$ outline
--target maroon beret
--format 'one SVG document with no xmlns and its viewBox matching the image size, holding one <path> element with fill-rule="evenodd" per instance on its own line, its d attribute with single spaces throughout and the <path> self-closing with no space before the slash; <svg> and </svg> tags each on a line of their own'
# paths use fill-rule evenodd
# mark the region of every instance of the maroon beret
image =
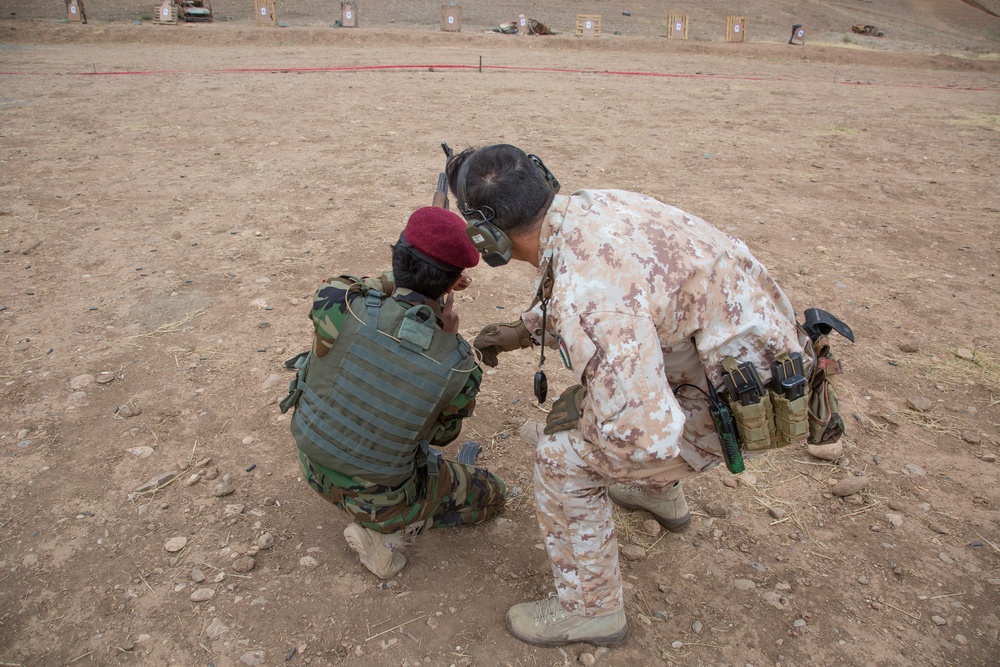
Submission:
<svg viewBox="0 0 1000 667">
<path fill-rule="evenodd" d="M 406 242 L 422 253 L 445 264 L 462 269 L 474 267 L 479 263 L 480 255 L 476 248 L 467 236 L 465 222 L 459 215 L 442 208 L 429 206 L 415 210 L 410 217 L 402 235 Z"/>
</svg>

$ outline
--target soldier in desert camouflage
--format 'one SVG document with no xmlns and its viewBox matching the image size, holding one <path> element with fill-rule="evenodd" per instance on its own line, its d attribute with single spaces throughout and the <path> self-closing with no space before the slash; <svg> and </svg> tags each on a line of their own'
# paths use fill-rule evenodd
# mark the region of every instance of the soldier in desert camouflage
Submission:
<svg viewBox="0 0 1000 667">
<path fill-rule="evenodd" d="M 463 151 L 451 160 L 446 174 L 471 237 L 490 265 L 497 266 L 515 258 L 538 268 L 538 297 L 547 304 L 547 326 L 580 384 L 567 389 L 554 403 L 536 452 L 535 491 L 538 517 L 555 580 L 556 596 L 511 607 L 506 618 L 511 634 L 531 644 L 554 646 L 577 642 L 616 646 L 628 633 L 611 502 L 651 511 L 668 530 L 682 530 L 691 520 L 679 481 L 719 464 L 721 447 L 705 399 L 695 391 L 673 391 L 685 383 L 704 389 L 720 380 L 722 359 L 731 356 L 766 369 L 780 351 L 801 351 L 793 309 L 785 295 L 744 244 L 696 217 L 644 195 L 617 190 L 582 190 L 559 196 L 558 183 L 538 158 L 507 144 Z M 497 364 L 497 353 L 537 344 L 542 324 L 537 306 L 516 322 L 486 326 L 474 343 L 489 366 Z"/>
</svg>

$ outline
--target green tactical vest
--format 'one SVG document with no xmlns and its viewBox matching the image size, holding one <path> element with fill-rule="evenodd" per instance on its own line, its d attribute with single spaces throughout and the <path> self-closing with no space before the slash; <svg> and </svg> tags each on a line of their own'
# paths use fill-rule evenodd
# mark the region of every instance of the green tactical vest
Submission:
<svg viewBox="0 0 1000 667">
<path fill-rule="evenodd" d="M 300 450 L 315 462 L 349 476 L 390 487 L 401 485 L 428 456 L 427 438 L 441 411 L 460 393 L 476 363 L 465 339 L 436 328 L 433 311 L 425 304 L 408 308 L 377 290 L 363 288 L 356 294 L 348 293 L 348 305 L 364 304 L 366 312 L 351 311 L 331 350 L 322 359 L 309 354 L 294 383 L 290 404 L 297 405 L 290 427 Z"/>
</svg>

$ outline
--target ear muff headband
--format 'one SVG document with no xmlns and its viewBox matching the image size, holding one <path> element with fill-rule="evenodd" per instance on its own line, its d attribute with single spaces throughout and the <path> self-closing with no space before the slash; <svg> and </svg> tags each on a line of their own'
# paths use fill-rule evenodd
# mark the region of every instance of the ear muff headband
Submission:
<svg viewBox="0 0 1000 667">
<path fill-rule="evenodd" d="M 459 170 L 456 180 L 456 192 L 459 211 L 467 222 L 467 235 L 480 252 L 484 260 L 491 266 L 499 266 L 509 263 L 511 256 L 512 244 L 508 236 L 491 222 L 495 216 L 495 210 L 487 205 L 474 209 L 468 204 L 466 188 L 469 168 L 474 154 L 465 158 Z M 528 154 L 528 160 L 541 171 L 546 184 L 555 196 L 559 191 L 560 183 L 537 155 Z"/>
</svg>

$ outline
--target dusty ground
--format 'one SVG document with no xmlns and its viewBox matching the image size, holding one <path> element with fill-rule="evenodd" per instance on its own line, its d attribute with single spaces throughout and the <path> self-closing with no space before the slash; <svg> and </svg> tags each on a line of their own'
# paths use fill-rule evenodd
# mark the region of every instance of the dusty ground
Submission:
<svg viewBox="0 0 1000 667">
<path fill-rule="evenodd" d="M 0 521 L 0 665 L 559 665 L 576 661 L 610 665 L 997 665 L 1000 652 L 1000 340 L 998 334 L 1000 19 L 962 3 L 807 3 L 816 43 L 785 45 L 794 3 L 751 3 L 752 43 L 734 46 L 706 28 L 685 44 L 656 36 L 667 9 L 653 2 L 534 3 L 530 14 L 567 32 L 576 12 L 603 11 L 610 27 L 599 41 L 479 34 L 520 11 L 511 3 L 465 10 L 469 29 L 451 36 L 436 31 L 436 3 L 363 3 L 361 30 L 331 30 L 321 2 L 283 3 L 289 29 L 257 29 L 241 1 L 215 2 L 218 23 L 198 26 L 131 25 L 149 11 L 125 1 L 89 2 L 90 25 L 64 25 L 62 2 L 0 2 Z M 618 187 L 651 193 L 741 237 L 772 270 L 798 307 L 823 306 L 852 324 L 858 343 L 835 342 L 847 368 L 840 399 L 849 429 L 844 457 L 834 465 L 788 449 L 756 461 L 739 480 L 718 469 L 687 485 L 696 520 L 684 535 L 645 535 L 640 515 L 619 514 L 620 543 L 646 546 L 646 558 L 624 563 L 631 636 L 620 649 L 533 649 L 509 637 L 501 622 L 508 605 L 543 595 L 551 583 L 528 492 L 491 525 L 427 533 L 408 553 L 409 566 L 391 583 L 378 582 L 359 565 L 341 538 L 345 521 L 300 481 L 287 421 L 275 406 L 289 379 L 281 363 L 308 345 L 307 298 L 320 279 L 334 273 L 377 273 L 409 210 L 428 203 L 442 163 L 440 141 L 459 147 L 505 141 L 538 152 L 566 188 Z M 530 492 L 532 451 L 514 433 L 526 419 L 542 419 L 529 389 L 537 355 L 511 352 L 486 380 L 479 406 L 462 437 L 483 443 L 485 464 Z M 515 316 L 530 298 L 527 269 L 483 267 L 460 303 L 463 332 Z M 872 480 L 866 491 L 845 500 L 830 496 L 827 483 L 862 472 Z M 892 28 L 884 39 L 854 37 L 848 26 L 859 21 Z M 141 483 L 175 470 L 178 479 L 155 493 L 136 493 Z M 694 6 L 690 18 L 724 23 L 725 11 Z M 236 491 L 218 498 L 212 491 L 227 473 Z M 205 587 L 214 598 L 192 603 L 191 593 Z M 708 516 L 714 500 L 728 509 L 726 517 Z M 165 549 L 178 536 L 188 542 L 178 553 Z M 569 381 L 554 371 L 553 395 Z"/>
</svg>

